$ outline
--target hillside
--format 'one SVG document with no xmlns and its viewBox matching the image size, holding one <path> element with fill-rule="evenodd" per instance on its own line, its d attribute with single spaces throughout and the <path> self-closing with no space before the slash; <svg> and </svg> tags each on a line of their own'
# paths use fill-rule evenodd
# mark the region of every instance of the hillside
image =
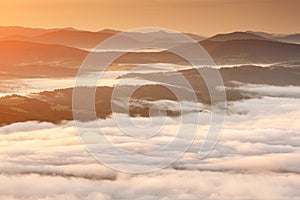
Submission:
<svg viewBox="0 0 300 200">
<path fill-rule="evenodd" d="M 1 76 L 10 77 L 45 77 L 62 76 L 66 76 L 75 75 L 78 67 L 86 56 L 88 52 L 73 48 L 67 47 L 60 45 L 54 45 L 34 43 L 30 42 L 18 41 L 0 41 L 0 62 Z"/>
<path fill-rule="evenodd" d="M 73 120 L 72 109 L 72 88 L 64 89 L 43 92 L 26 96 L 13 95 L 0 98 L 0 125 L 31 120 L 40 121 L 46 121 L 58 123 L 64 120 Z M 300 81 L 299 77 L 300 71 L 299 67 L 288 68 L 286 67 L 276 67 L 266 68 L 254 66 L 243 66 L 245 67 L 226 68 L 222 68 L 220 72 L 223 78 L 226 90 L 227 101 L 234 101 L 253 98 L 260 98 L 262 94 L 253 91 L 241 90 L 236 82 L 251 84 L 267 84 L 275 86 L 300 86 Z M 131 97 L 131 105 L 129 111 L 129 115 L 134 116 L 138 116 L 149 117 L 149 109 L 154 101 L 164 100 L 177 101 L 176 96 L 168 89 L 161 85 L 157 84 L 155 85 L 146 85 L 138 88 Z M 110 117 L 111 113 L 111 98 L 114 87 L 97 87 L 95 98 L 95 105 L 97 117 L 102 118 Z M 205 105 L 210 105 L 210 100 L 208 90 L 203 79 L 199 76 L 194 76 L 198 72 L 194 69 L 179 71 L 191 84 L 199 101 Z M 140 74 L 127 74 L 122 78 L 134 78 L 167 82 L 171 84 L 172 80 L 176 80 L 173 73 L 155 73 L 146 75 L 142 73 Z M 172 89 L 182 92 L 182 97 L 186 97 L 186 101 L 188 101 L 190 91 L 183 88 L 178 88 L 175 83 Z M 121 99 L 120 102 L 113 101 L 118 108 L 117 112 L 122 113 L 126 113 L 122 107 L 123 103 Z M 164 108 L 169 116 L 179 115 L 178 111 L 168 108 Z M 129 91 L 136 86 L 123 85 L 122 90 L 125 94 L 127 89 Z M 83 115 L 81 121 L 87 121 L 91 119 L 87 115 Z M 93 88 L 86 88 L 82 87 L 77 89 L 86 91 Z M 204 68 L 200 70 L 215 70 L 208 68 Z M 83 104 L 86 99 L 82 98 Z M 200 111 L 188 111 L 191 112 L 202 112 Z M 74 112 L 81 112 L 79 109 Z M 82 112 L 86 113 L 86 109 Z"/>
</svg>

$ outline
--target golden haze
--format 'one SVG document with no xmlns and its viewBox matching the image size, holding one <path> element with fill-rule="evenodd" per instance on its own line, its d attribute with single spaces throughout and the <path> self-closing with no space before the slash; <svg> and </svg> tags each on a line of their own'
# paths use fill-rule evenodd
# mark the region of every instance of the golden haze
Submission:
<svg viewBox="0 0 300 200">
<path fill-rule="evenodd" d="M 108 28 L 119 29 L 123 30 L 148 26 L 153 27 L 161 27 L 174 29 L 179 31 L 199 33 L 205 35 L 210 35 L 221 32 L 227 32 L 239 30 L 257 30 L 278 33 L 289 33 L 300 32 L 300 28 L 299 24 L 300 14 L 299 9 L 300 5 L 300 1 L 296 0 L 153 0 L 149 1 L 133 0 L 119 0 L 115 1 L 103 0 L 45 0 L 41 1 L 37 0 L 29 0 L 25 1 L 21 0 L 0 0 L 0 25 L 5 26 L 12 26 L 43 27 L 47 28 L 52 27 L 72 27 L 96 31 L 101 29 Z"/>
</svg>

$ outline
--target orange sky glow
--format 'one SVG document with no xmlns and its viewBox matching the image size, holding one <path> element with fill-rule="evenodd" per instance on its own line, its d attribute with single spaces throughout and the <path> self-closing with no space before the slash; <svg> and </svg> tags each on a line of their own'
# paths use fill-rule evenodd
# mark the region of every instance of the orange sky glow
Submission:
<svg viewBox="0 0 300 200">
<path fill-rule="evenodd" d="M 300 32 L 299 19 L 300 21 L 300 1 L 296 0 L 150 0 L 146 1 L 142 0 L 66 0 L 62 1 L 58 0 L 0 0 L 0 26 L 15 26 L 38 27 L 50 28 L 51 27 L 72 27 L 81 29 L 97 31 L 105 28 L 109 28 L 121 30 L 144 27 L 160 27 L 173 29 L 179 31 L 198 33 L 207 36 L 222 32 L 229 32 L 239 30 L 248 30 L 263 31 L 275 33 L 293 33 Z"/>
</svg>

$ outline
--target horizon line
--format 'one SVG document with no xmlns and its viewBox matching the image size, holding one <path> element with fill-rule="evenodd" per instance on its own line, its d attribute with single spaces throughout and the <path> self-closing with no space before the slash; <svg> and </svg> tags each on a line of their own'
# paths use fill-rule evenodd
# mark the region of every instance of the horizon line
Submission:
<svg viewBox="0 0 300 200">
<path fill-rule="evenodd" d="M 0 25 L 0 27 L 5 28 L 3 27 L 10 28 L 18 28 L 37 29 L 42 29 L 46 30 L 57 29 L 64 30 L 62 29 L 68 30 L 66 29 L 77 31 L 81 31 L 92 32 L 94 33 L 103 31 L 108 30 L 119 32 L 123 32 L 132 30 L 133 29 L 129 29 L 125 30 L 123 29 L 107 28 L 100 28 L 96 30 L 94 29 L 89 29 L 87 28 L 83 29 L 75 27 L 70 26 L 54 27 L 42 27 L 32 26 L 12 25 Z M 176 31 L 181 33 L 192 34 L 193 34 L 204 37 L 212 37 L 216 35 L 222 34 L 226 34 L 238 32 L 245 32 L 243 33 L 250 32 L 257 32 L 266 33 L 274 35 L 279 35 L 277 36 L 284 35 L 289 35 L 300 34 L 300 32 L 286 33 L 279 33 L 271 32 L 260 30 L 250 30 L 252 29 L 244 30 L 235 30 L 227 32 L 226 31 L 222 31 L 215 33 L 211 35 L 207 35 L 199 33 L 186 31 L 181 31 L 168 28 L 166 29 L 168 29 Z M 149 28 L 151 27 L 146 27 Z"/>
</svg>

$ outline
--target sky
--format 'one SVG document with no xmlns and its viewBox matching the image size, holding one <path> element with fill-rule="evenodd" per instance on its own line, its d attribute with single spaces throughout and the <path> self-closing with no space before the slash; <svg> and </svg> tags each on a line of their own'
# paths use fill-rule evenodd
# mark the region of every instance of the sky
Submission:
<svg viewBox="0 0 300 200">
<path fill-rule="evenodd" d="M 160 27 L 173 29 L 177 31 L 196 33 L 207 36 L 219 33 L 241 30 L 248 30 L 263 31 L 275 33 L 293 33 L 300 32 L 300 28 L 299 24 L 300 14 L 299 9 L 300 5 L 300 1 L 296 0 L 147 0 L 66 0 L 62 1 L 58 0 L 0 0 L 0 26 L 17 26 L 53 28 L 54 27 L 72 27 L 80 29 L 97 31 L 106 28 L 125 30 L 144 27 Z"/>
</svg>

